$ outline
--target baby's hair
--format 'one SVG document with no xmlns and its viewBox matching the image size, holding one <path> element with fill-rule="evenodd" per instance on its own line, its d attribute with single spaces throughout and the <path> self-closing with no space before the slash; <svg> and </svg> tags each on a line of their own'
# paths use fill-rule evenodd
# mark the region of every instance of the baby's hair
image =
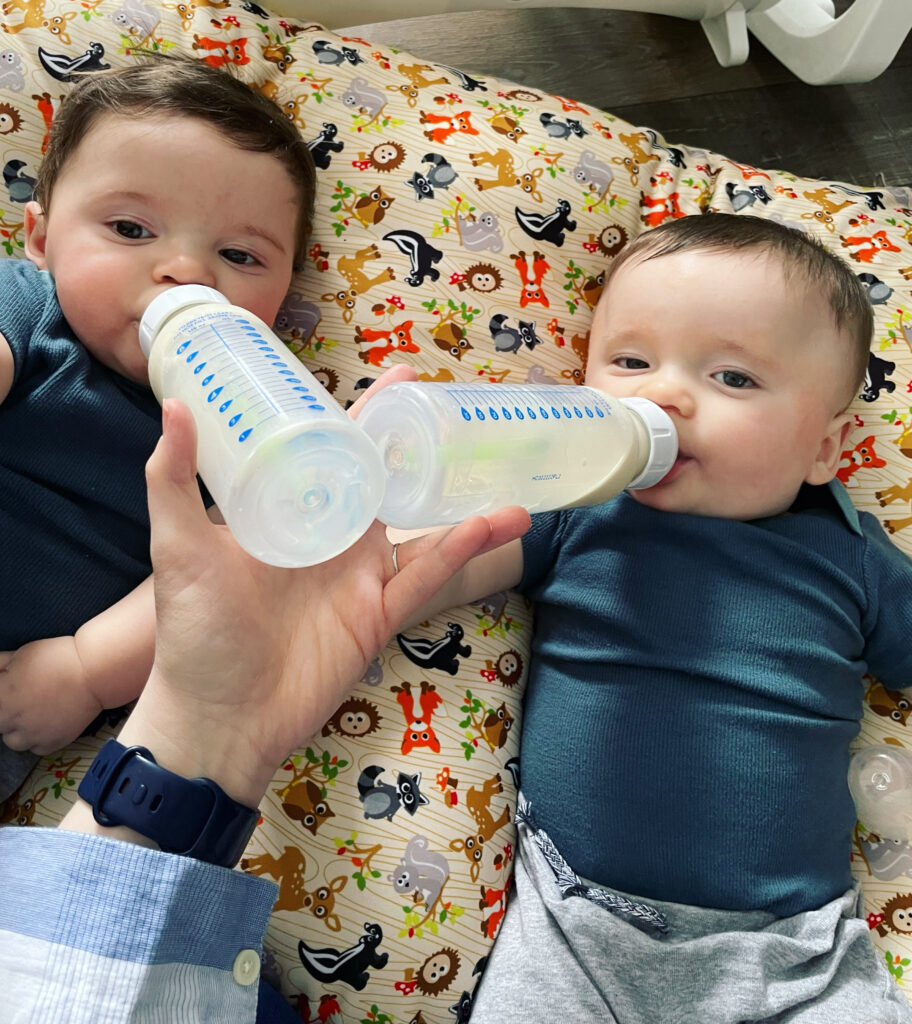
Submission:
<svg viewBox="0 0 912 1024">
<path fill-rule="evenodd" d="M 684 251 L 729 252 L 750 250 L 780 258 L 787 277 L 794 273 L 800 275 L 808 285 L 821 293 L 829 305 L 837 331 L 847 337 L 850 343 L 843 408 L 855 398 L 866 374 L 874 326 L 873 312 L 865 289 L 847 263 L 811 235 L 776 222 L 754 216 L 717 213 L 674 219 L 640 235 L 622 250 L 612 264 L 606 278 L 602 294 L 607 295 L 609 282 L 619 268 L 632 259 L 644 261 Z"/>
<path fill-rule="evenodd" d="M 193 59 L 151 55 L 146 59 L 125 68 L 86 73 L 73 87 L 53 119 L 47 150 L 37 174 L 35 197 L 44 211 L 49 210 L 56 181 L 86 135 L 98 119 L 106 114 L 135 117 L 180 116 L 196 119 L 212 126 L 221 136 L 242 150 L 271 154 L 282 164 L 294 185 L 299 199 L 294 265 L 298 271 L 305 263 L 307 242 L 312 223 L 316 170 L 308 147 L 293 124 L 271 100 L 223 70 L 217 70 Z"/>
</svg>

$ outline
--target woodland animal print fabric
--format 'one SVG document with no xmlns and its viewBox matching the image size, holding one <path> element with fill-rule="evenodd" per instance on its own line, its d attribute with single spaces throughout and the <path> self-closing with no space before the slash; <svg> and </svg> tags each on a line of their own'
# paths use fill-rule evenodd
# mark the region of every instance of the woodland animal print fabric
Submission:
<svg viewBox="0 0 912 1024">
<path fill-rule="evenodd" d="M 867 380 L 854 406 L 856 426 L 838 472 L 857 505 L 878 515 L 899 546 L 912 554 L 912 196 L 901 190 L 803 178 L 683 146 L 566 97 L 424 61 L 420 57 L 274 15 L 253 2 L 150 3 L 143 0 L 4 0 L 0 9 L 0 244 L 6 256 L 22 257 L 22 206 L 30 197 L 48 126 L 75 73 L 129 64 L 145 50 L 189 54 L 237 75 L 276 102 L 304 133 L 318 168 L 316 223 L 306 269 L 296 278 L 276 325 L 289 346 L 344 406 L 386 367 L 407 359 L 425 380 L 580 384 L 584 372 L 590 318 L 611 260 L 632 237 L 671 218 L 724 210 L 774 218 L 813 233 L 848 261 L 868 290 L 877 324 Z M 389 644 L 320 733 L 279 767 L 240 869 L 273 878 L 281 887 L 268 937 L 265 970 L 308 1021 L 441 1024 L 467 1020 L 473 991 L 505 910 L 514 851 L 518 737 L 532 623 L 531 609 L 517 595 L 497 594 L 413 628 Z M 912 846 L 883 839 L 858 822 L 853 859 L 875 940 L 897 981 L 912 990 Z M 52 824 L 60 818 L 109 726 L 43 761 L 1 815 L 10 824 Z M 909 698 L 870 679 L 860 745 L 883 742 L 912 747 Z M 782 843 L 797 823 L 781 822 Z"/>
</svg>

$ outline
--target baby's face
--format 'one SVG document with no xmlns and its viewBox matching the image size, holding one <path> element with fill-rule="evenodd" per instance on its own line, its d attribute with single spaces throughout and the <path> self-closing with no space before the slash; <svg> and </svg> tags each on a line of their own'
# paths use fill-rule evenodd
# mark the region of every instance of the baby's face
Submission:
<svg viewBox="0 0 912 1024">
<path fill-rule="evenodd" d="M 837 413 L 838 393 L 844 382 L 847 342 L 838 336 L 826 303 L 795 278 L 789 284 L 773 260 L 756 254 L 686 252 L 624 264 L 610 282 L 597 308 L 590 339 L 586 383 L 618 397 L 641 396 L 655 401 L 671 415 L 679 433 L 679 458 L 665 479 L 648 490 L 631 492 L 638 501 L 656 509 L 745 520 L 780 514 L 789 508 L 802 483 L 825 483 L 833 477 L 849 426 L 849 416 Z"/>
<path fill-rule="evenodd" d="M 292 273 L 298 204 L 295 188 L 281 164 L 271 155 L 241 150 L 203 122 L 175 116 L 141 120 L 106 114 L 92 126 L 56 182 L 46 217 L 34 203 L 26 210 L 27 254 L 37 265 L 52 272 L 63 314 L 81 342 L 103 363 L 132 381 L 148 382 L 147 367 L 138 342 L 138 323 L 149 302 L 166 288 L 193 282 L 214 287 L 270 325 L 288 289 Z"/>
</svg>

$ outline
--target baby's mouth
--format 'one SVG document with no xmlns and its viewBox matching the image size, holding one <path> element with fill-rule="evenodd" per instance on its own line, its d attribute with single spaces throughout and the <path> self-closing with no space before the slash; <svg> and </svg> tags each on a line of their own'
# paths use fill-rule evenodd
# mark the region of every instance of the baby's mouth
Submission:
<svg viewBox="0 0 912 1024">
<path fill-rule="evenodd" d="M 693 457 L 683 452 L 679 451 L 674 463 L 666 475 L 662 479 L 659 484 L 671 481 L 676 478 L 683 469 L 690 463 L 694 461 Z"/>
</svg>

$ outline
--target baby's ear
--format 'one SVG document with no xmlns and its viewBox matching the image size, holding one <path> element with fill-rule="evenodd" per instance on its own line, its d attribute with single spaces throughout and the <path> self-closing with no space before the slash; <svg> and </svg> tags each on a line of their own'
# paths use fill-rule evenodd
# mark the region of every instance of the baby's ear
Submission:
<svg viewBox="0 0 912 1024">
<path fill-rule="evenodd" d="M 835 477 L 840 458 L 853 425 L 853 416 L 849 413 L 840 413 L 831 420 L 828 430 L 821 442 L 817 457 L 805 479 L 808 484 L 826 484 Z"/>
<path fill-rule="evenodd" d="M 46 252 L 47 231 L 46 226 L 46 217 L 40 205 L 36 201 L 31 201 L 26 204 L 24 212 L 24 228 L 25 240 L 24 251 L 28 259 L 40 269 L 47 269 Z"/>
</svg>

